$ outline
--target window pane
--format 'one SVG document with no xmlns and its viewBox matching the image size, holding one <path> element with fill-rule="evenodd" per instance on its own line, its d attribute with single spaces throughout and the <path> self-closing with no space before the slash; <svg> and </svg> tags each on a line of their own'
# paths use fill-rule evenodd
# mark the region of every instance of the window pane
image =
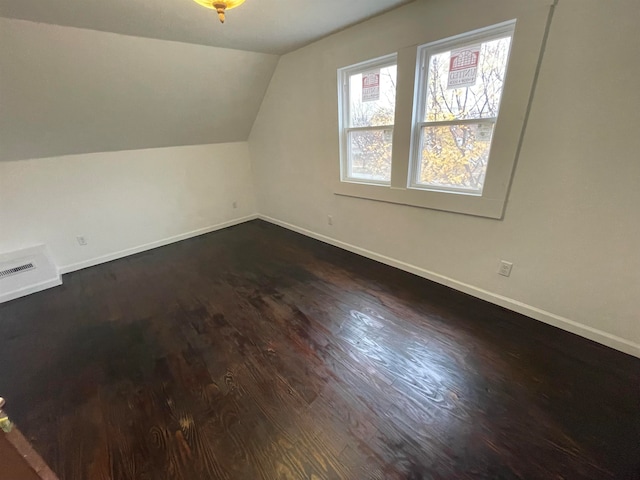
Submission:
<svg viewBox="0 0 640 480">
<path fill-rule="evenodd" d="M 349 169 L 348 176 L 357 179 L 371 180 L 389 182 L 391 178 L 392 129 L 379 129 L 381 130 L 359 131 L 353 131 L 349 132 Z"/>
<path fill-rule="evenodd" d="M 497 117 L 505 78 L 511 37 L 488 41 L 478 45 L 432 55 L 429 60 L 427 95 L 424 122 L 466 119 L 476 119 Z M 456 88 L 455 85 L 463 85 L 473 83 L 471 86 L 463 86 Z M 477 66 L 473 57 L 478 54 Z"/>
<path fill-rule="evenodd" d="M 470 190 L 478 193 L 482 191 L 486 172 L 494 124 L 490 123 L 474 124 L 423 127 L 421 135 L 421 154 L 417 184 L 427 186 Z"/>
<path fill-rule="evenodd" d="M 349 127 L 363 127 L 393 125 L 394 123 L 396 92 L 396 76 L 397 66 L 393 65 L 349 76 L 349 101 Z M 364 90 L 362 84 L 366 84 Z"/>
</svg>

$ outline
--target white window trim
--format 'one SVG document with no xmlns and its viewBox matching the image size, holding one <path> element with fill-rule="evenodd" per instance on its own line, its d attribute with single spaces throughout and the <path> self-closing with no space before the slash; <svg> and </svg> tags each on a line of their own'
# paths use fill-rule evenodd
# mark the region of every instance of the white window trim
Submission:
<svg viewBox="0 0 640 480">
<path fill-rule="evenodd" d="M 392 176 L 390 185 L 375 185 L 345 182 L 337 180 L 334 191 L 336 195 L 346 196 L 496 219 L 502 219 L 513 174 L 524 133 L 524 129 L 542 56 L 544 43 L 548 29 L 553 2 L 529 10 L 518 18 L 511 45 L 508 72 L 509 80 L 505 83 L 500 110 L 500 119 L 496 125 L 493 136 L 491 155 L 482 196 L 450 191 L 446 192 L 412 188 L 408 187 L 413 143 L 413 120 L 415 113 L 415 85 L 418 80 L 417 51 L 420 45 L 431 44 L 445 37 L 447 41 L 454 39 L 457 32 L 437 38 L 430 37 L 429 32 L 425 32 L 424 42 L 398 50 L 396 113 L 393 137 Z M 512 24 L 515 20 L 508 20 L 488 27 L 479 25 L 475 32 L 472 28 L 465 34 L 485 32 L 489 29 Z"/>
<path fill-rule="evenodd" d="M 380 130 L 391 130 L 393 135 L 394 125 L 377 126 L 367 127 L 349 127 L 351 103 L 349 93 L 349 80 L 350 76 L 369 70 L 386 67 L 397 64 L 397 55 L 395 53 L 339 69 L 338 74 L 338 103 L 341 114 L 339 115 L 340 149 L 340 178 L 341 182 L 361 184 L 389 186 L 391 181 L 384 181 L 369 179 L 365 179 L 349 176 L 349 167 L 348 163 L 349 155 L 349 145 L 348 136 L 350 132 L 355 131 Z"/>
<path fill-rule="evenodd" d="M 408 188 L 429 191 L 439 191 L 447 193 L 456 193 L 481 197 L 484 189 L 476 190 L 460 187 L 442 187 L 420 184 L 415 181 L 420 165 L 420 152 L 422 145 L 422 128 L 429 126 L 439 126 L 488 123 L 494 125 L 494 130 L 500 116 L 500 107 L 496 117 L 490 118 L 444 121 L 424 122 L 426 105 L 426 90 L 429 79 L 428 75 L 429 61 L 432 56 L 454 49 L 507 37 L 511 37 L 512 43 L 516 21 L 512 20 L 498 25 L 476 30 L 470 33 L 459 35 L 420 46 L 417 50 L 418 63 L 416 68 L 417 84 L 415 89 L 413 123 L 413 131 L 411 145 L 411 154 L 409 174 L 407 182 Z M 504 84 L 507 84 L 509 76 L 509 64 L 512 49 L 510 45 L 507 57 L 507 66 Z M 494 141 L 492 137 L 490 148 L 489 165 L 491 162 L 491 154 Z"/>
</svg>

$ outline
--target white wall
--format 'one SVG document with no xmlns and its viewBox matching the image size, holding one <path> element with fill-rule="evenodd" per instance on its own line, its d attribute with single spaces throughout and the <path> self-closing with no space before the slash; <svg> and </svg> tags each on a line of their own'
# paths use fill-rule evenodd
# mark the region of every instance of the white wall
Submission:
<svg viewBox="0 0 640 480">
<path fill-rule="evenodd" d="M 640 75 L 636 42 L 640 13 L 636 0 L 559 0 L 504 220 L 500 221 L 333 195 L 339 173 L 338 116 L 336 97 L 336 69 L 422 42 L 433 40 L 520 16 L 542 3 L 525 0 L 434 0 L 415 3 L 342 32 L 281 58 L 249 139 L 261 213 L 294 228 L 420 274 L 622 350 L 640 356 L 640 252 L 640 187 L 640 136 L 636 134 L 640 101 L 637 79 Z M 511 278 L 505 278 L 496 274 L 499 258 L 515 262 Z M 327 225 L 328 213 L 334 217 L 334 226 Z"/>
<path fill-rule="evenodd" d="M 178 239 L 238 220 L 255 213 L 255 205 L 247 142 L 164 148 L 78 155 L 30 160 L 0 162 L 0 252 L 7 252 L 42 243 L 48 244 L 57 266 L 67 271 Z M 75 239 L 79 234 L 86 237 L 88 245 L 80 246 Z M 238 208 L 231 206 L 235 200 Z"/>
<path fill-rule="evenodd" d="M 65 271 L 121 256 L 237 221 L 255 213 L 248 147 L 246 141 L 278 57 L 270 55 L 143 38 L 0 18 L 0 254 L 44 243 L 51 249 L 56 264 Z M 75 239 L 79 234 L 86 237 L 89 245 L 80 247 Z"/>
<path fill-rule="evenodd" d="M 0 161 L 48 157 L 61 155 L 172 146 L 246 141 L 278 58 L 272 55 L 121 35 L 82 29 L 0 18 Z"/>
<path fill-rule="evenodd" d="M 0 253 L 46 242 L 65 271 L 242 220 L 256 211 L 304 232 L 398 266 L 628 352 L 640 356 L 640 256 L 637 249 L 640 236 L 640 162 L 636 161 L 640 138 L 635 132 L 640 104 L 636 80 L 640 75 L 635 38 L 640 15 L 634 0 L 559 0 L 532 110 L 504 219 L 500 221 L 338 196 L 332 191 L 339 174 L 335 69 L 402 48 L 506 20 L 544 4 L 545 0 L 433 0 L 416 2 L 281 57 L 248 142 L 211 144 L 245 139 L 276 57 L 11 20 L 0 19 L 0 155 L 0 170 Z M 500 257 L 515 262 L 509 279 L 495 274 Z M 227 89 L 223 98 L 211 94 L 211 84 L 223 78 Z M 84 234 L 90 244 L 81 248 L 74 237 Z M 254 203 L 251 173 L 258 186 Z M 326 215 L 334 216 L 334 226 L 327 226 Z M 175 147 L 187 143 L 206 143 L 198 146 Z"/>
</svg>

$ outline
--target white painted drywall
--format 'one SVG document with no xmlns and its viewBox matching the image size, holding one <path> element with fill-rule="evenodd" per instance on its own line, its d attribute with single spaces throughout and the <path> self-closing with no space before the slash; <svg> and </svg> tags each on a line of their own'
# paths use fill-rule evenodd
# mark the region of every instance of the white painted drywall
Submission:
<svg viewBox="0 0 640 480">
<path fill-rule="evenodd" d="M 636 355 L 640 355 L 640 211 L 639 113 L 640 95 L 637 86 L 640 68 L 637 58 L 637 27 L 640 15 L 636 0 L 559 0 L 524 141 L 504 219 L 500 221 L 333 195 L 333 185 L 339 174 L 338 117 L 336 94 L 336 69 L 422 42 L 433 40 L 520 16 L 541 3 L 524 0 L 436 0 L 417 2 L 327 38 L 281 58 L 253 128 L 249 142 L 261 213 L 318 236 L 323 234 L 339 243 L 404 262 L 406 267 L 499 303 L 523 307 L 519 310 Z M 515 263 L 510 279 L 496 274 L 500 258 Z M 327 214 L 333 215 L 333 226 L 327 225 Z"/>
<path fill-rule="evenodd" d="M 138 251 L 243 219 L 255 212 L 255 206 L 247 142 L 177 147 L 78 155 L 41 159 L 0 162 L 0 252 L 7 252 L 43 243 L 48 246 L 58 267 L 66 271 Z M 75 236 L 85 236 L 88 243 L 85 247 L 78 244 Z M 238 208 L 232 208 L 235 200 Z"/>
<path fill-rule="evenodd" d="M 246 141 L 278 58 L 272 55 L 121 35 L 88 30 L 0 18 L 0 161 L 49 157 L 61 155 L 172 146 Z"/>
</svg>

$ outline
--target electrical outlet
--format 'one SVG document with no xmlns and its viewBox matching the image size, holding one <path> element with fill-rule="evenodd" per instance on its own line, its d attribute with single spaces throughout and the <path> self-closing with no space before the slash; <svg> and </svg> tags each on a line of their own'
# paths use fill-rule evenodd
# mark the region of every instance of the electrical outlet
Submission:
<svg viewBox="0 0 640 480">
<path fill-rule="evenodd" d="M 233 201 L 232 206 L 235 210 L 237 207 L 237 201 Z"/>
<path fill-rule="evenodd" d="M 327 218 L 328 225 L 333 225 L 333 219 L 332 215 L 328 215 Z"/>
<path fill-rule="evenodd" d="M 82 246 L 86 246 L 87 245 L 87 241 L 85 237 L 83 236 L 76 236 L 78 244 Z"/>
<path fill-rule="evenodd" d="M 513 263 L 502 260 L 501 260 L 499 268 L 497 273 L 502 276 L 509 277 L 511 273 L 513 265 Z"/>
</svg>

